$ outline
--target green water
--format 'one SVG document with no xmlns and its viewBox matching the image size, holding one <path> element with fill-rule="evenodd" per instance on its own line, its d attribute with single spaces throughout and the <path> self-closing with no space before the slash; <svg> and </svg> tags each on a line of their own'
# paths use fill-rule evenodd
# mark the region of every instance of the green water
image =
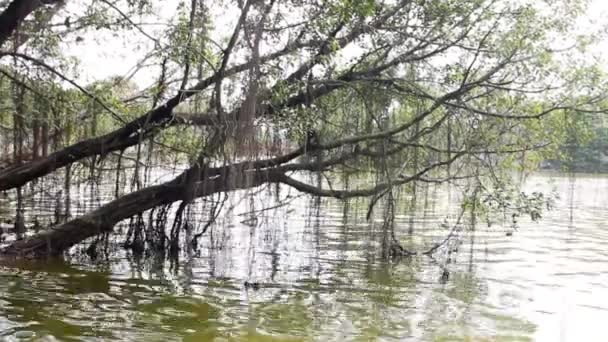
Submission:
<svg viewBox="0 0 608 342">
<path fill-rule="evenodd" d="M 323 201 L 319 207 L 307 197 L 298 198 L 291 205 L 259 212 L 252 216 L 240 214 L 273 206 L 272 200 L 264 200 L 264 192 L 253 200 L 236 196 L 230 202 L 231 214 L 221 218 L 212 234 L 202 239 L 200 249 L 182 258 L 179 265 L 155 262 L 153 258 L 139 260 L 119 249 L 108 258 L 93 263 L 81 255 L 62 262 L 5 262 L 0 268 L 0 340 L 54 341 L 58 340 L 217 341 L 608 341 L 608 267 L 608 177 L 579 176 L 573 181 L 566 177 L 545 174 L 532 177 L 528 182 L 528 189 L 551 190 L 554 186 L 561 195 L 557 208 L 537 224 L 523 220 L 510 237 L 511 225 L 480 226 L 459 238 L 458 251 L 450 254 L 439 252 L 434 259 L 418 256 L 398 262 L 385 262 L 379 256 L 381 221 L 365 221 L 366 207 L 355 201 L 346 206 L 336 201 Z M 451 209 L 444 188 L 431 188 L 419 200 L 419 209 L 414 217 L 402 215 L 397 218 L 398 235 L 406 245 L 423 247 L 441 239 L 447 232 L 439 226 Z M 406 232 L 411 222 L 415 229 L 415 238 L 409 242 Z M 444 266 L 451 273 L 447 283 L 440 280 Z M 255 217 L 256 225 L 241 224 L 246 219 Z M 255 287 L 245 286 L 245 282 L 256 283 Z"/>
</svg>

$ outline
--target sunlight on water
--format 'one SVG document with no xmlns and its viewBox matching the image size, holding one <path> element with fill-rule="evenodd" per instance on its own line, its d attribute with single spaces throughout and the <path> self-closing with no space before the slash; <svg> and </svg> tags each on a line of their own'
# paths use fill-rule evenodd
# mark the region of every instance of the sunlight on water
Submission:
<svg viewBox="0 0 608 342">
<path fill-rule="evenodd" d="M 457 253 L 437 253 L 436 259 L 420 256 L 391 263 L 382 261 L 379 254 L 381 221 L 365 221 L 367 206 L 362 202 L 351 201 L 346 208 L 338 201 L 323 200 L 320 206 L 314 206 L 315 199 L 296 197 L 289 206 L 260 211 L 276 204 L 264 190 L 252 201 L 235 196 L 229 200 L 232 214 L 222 218 L 201 241 L 199 250 L 182 259 L 179 265 L 159 264 L 152 258 L 137 260 L 119 248 L 109 259 L 92 264 L 79 254 L 65 262 L 4 262 L 0 269 L 0 340 L 37 340 L 48 341 L 70 339 L 93 340 L 186 341 L 307 341 L 311 340 L 480 341 L 608 341 L 608 333 L 602 326 L 608 319 L 608 225 L 608 177 L 579 175 L 575 180 L 556 174 L 539 174 L 529 179 L 526 191 L 556 189 L 561 196 L 557 209 L 549 213 L 539 222 L 522 221 L 511 237 L 506 235 L 513 230 L 509 225 L 478 226 L 475 232 L 463 235 Z M 445 216 L 458 208 L 448 203 L 445 189 L 430 188 L 414 216 L 398 215 L 398 237 L 407 245 L 422 249 L 445 236 L 446 230 L 439 227 Z M 407 232 L 410 221 L 414 222 L 415 240 L 409 243 Z M 450 271 L 449 281 L 441 282 L 442 264 Z M 281 197 L 298 195 L 295 191 L 281 190 Z"/>
</svg>

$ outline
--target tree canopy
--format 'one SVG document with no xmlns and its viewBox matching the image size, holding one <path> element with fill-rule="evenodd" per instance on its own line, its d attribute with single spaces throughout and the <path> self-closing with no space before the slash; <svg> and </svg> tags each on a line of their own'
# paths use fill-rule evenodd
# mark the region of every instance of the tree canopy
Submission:
<svg viewBox="0 0 608 342">
<path fill-rule="evenodd" d="M 370 197 L 370 213 L 378 200 L 392 197 L 393 191 L 419 183 L 476 179 L 479 184 L 472 194 L 503 188 L 509 171 L 555 157 L 570 138 L 585 130 L 574 118 L 604 114 L 606 85 L 603 71 L 583 52 L 595 36 L 581 36 L 576 30 L 577 19 L 585 10 L 585 1 L 435 0 L 285 0 L 192 1 L 114 0 L 70 0 L 58 1 L 16 0 L 0 2 L 0 90 L 3 107 L 0 116 L 1 141 L 4 146 L 0 163 L 0 190 L 15 191 L 78 163 L 99 164 L 103 159 L 126 155 L 136 158 L 133 188 L 88 213 L 62 222 L 8 245 L 2 253 L 17 255 L 59 254 L 84 239 L 109 231 L 119 222 L 155 208 L 180 202 L 168 239 L 169 247 L 176 248 L 184 210 L 196 198 L 278 182 L 310 195 L 340 198 Z M 175 155 L 187 168 L 173 180 L 158 184 L 142 181 L 140 164 L 150 163 L 145 154 Z M 309 184 L 300 175 L 308 173 L 330 174 L 339 172 L 354 176 L 376 175 L 374 185 L 341 189 L 327 183 Z M 89 65 L 83 46 L 100 54 L 121 55 L 134 64 L 124 75 L 124 65 Z M 91 81 L 91 75 L 106 74 Z"/>
</svg>

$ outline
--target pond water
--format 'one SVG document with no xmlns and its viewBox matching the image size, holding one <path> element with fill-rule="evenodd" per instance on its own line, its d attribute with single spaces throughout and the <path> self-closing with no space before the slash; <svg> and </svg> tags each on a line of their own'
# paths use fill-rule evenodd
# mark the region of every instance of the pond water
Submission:
<svg viewBox="0 0 608 342">
<path fill-rule="evenodd" d="M 263 190 L 253 198 L 233 196 L 227 201 L 232 214 L 221 218 L 201 240 L 198 251 L 191 251 L 178 265 L 137 258 L 120 249 L 95 264 L 82 255 L 62 261 L 4 263 L 0 268 L 0 340 L 35 340 L 242 341 L 384 340 L 405 341 L 608 341 L 608 284 L 608 176 L 544 174 L 530 176 L 525 190 L 558 191 L 557 209 L 547 213 L 539 223 L 522 219 L 515 231 L 510 223 L 478 226 L 460 236 L 457 253 L 440 252 L 433 258 L 417 256 L 394 263 L 380 258 L 381 221 L 365 221 L 367 207 L 361 202 L 318 201 L 281 188 L 280 197 L 295 196 L 290 205 L 264 210 L 277 205 Z M 453 219 L 457 204 L 451 203 L 444 187 L 430 187 L 426 192 L 419 191 L 420 204 L 414 216 L 399 215 L 396 220 L 396 235 L 408 246 L 424 249 L 447 235 L 447 229 L 440 227 L 447 214 Z M 411 223 L 415 233 L 410 241 L 407 232 Z M 449 270 L 449 280 L 440 279 L 444 269 Z"/>
</svg>

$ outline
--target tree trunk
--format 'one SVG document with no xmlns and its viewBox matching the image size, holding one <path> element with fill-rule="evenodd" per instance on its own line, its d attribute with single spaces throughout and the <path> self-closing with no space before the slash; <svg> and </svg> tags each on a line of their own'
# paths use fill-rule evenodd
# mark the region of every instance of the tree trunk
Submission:
<svg viewBox="0 0 608 342">
<path fill-rule="evenodd" d="M 68 165 L 83 158 L 96 155 L 102 155 L 106 153 L 123 149 L 127 147 L 135 145 L 139 140 L 138 135 L 135 134 L 140 126 L 139 120 L 135 120 L 122 128 L 111 133 L 95 138 L 82 141 L 50 154 L 45 158 L 41 158 L 25 164 L 4 170 L 0 174 L 0 190 L 6 190 L 23 185 L 32 180 L 50 173 L 60 168 Z M 169 118 L 170 110 L 159 111 L 154 111 L 160 116 L 165 116 Z"/>
<path fill-rule="evenodd" d="M 62 167 L 87 157 L 98 155 L 104 155 L 110 152 L 122 150 L 135 145 L 139 142 L 142 134 L 147 137 L 155 135 L 159 129 L 167 124 L 176 124 L 178 120 L 173 120 L 172 110 L 182 102 L 215 82 L 220 78 L 235 74 L 247 68 L 249 64 L 245 63 L 228 70 L 221 76 L 216 74 L 202 81 L 186 91 L 180 92 L 164 104 L 128 123 L 119 129 L 102 136 L 81 141 L 53 153 L 47 157 L 0 171 L 0 191 L 15 188 L 35 179 L 46 175 Z M 322 85 L 310 91 L 298 93 L 279 104 L 259 106 L 259 111 L 256 115 L 264 114 L 270 116 L 277 114 L 281 109 L 296 107 L 311 99 L 315 99 L 326 95 L 337 89 L 344 87 L 344 84 L 363 76 L 370 77 L 384 70 L 380 67 L 363 73 L 348 72 L 341 76 L 335 84 Z M 281 55 L 287 50 L 281 50 L 275 55 Z M 204 124 L 213 125 L 214 121 L 210 120 Z M 272 55 L 261 60 L 271 59 Z"/>
<path fill-rule="evenodd" d="M 14 161 L 17 165 L 21 164 L 23 157 L 23 149 L 25 128 L 24 117 L 25 112 L 24 107 L 24 101 L 25 91 L 23 87 L 15 84 L 13 88 L 13 100 L 15 104 L 15 110 L 13 118 L 14 128 L 14 132 L 13 151 Z M 17 203 L 14 227 L 17 236 L 17 240 L 21 240 L 25 234 L 25 226 L 23 202 L 23 189 L 20 187 L 17 188 Z"/>
<path fill-rule="evenodd" d="M 3 249 L 0 254 L 11 256 L 29 257 L 52 256 L 60 256 L 64 251 L 88 238 L 111 231 L 116 224 L 122 220 L 158 206 L 170 204 L 184 199 L 183 175 L 181 175 L 171 181 L 160 185 L 147 187 L 116 199 L 87 214 L 64 223 L 51 227 L 39 234 L 14 243 Z M 215 193 L 255 187 L 268 182 L 274 182 L 279 179 L 278 173 L 268 170 L 254 170 L 243 172 L 235 172 L 235 168 L 229 167 L 220 168 L 214 175 L 218 175 L 197 184 L 194 196 L 199 197 L 207 196 Z"/>
<path fill-rule="evenodd" d="M 44 112 L 42 119 L 42 126 L 41 131 L 42 129 L 41 138 L 41 147 L 42 145 L 41 156 L 43 157 L 47 157 L 48 155 L 49 133 L 49 124 L 48 120 L 50 119 L 48 113 Z"/>
<path fill-rule="evenodd" d="M 41 177 L 81 159 L 97 155 L 103 155 L 110 152 L 122 150 L 135 145 L 139 142 L 141 134 L 151 136 L 155 134 L 153 127 L 159 127 L 169 122 L 176 124 L 172 120 L 172 110 L 182 102 L 217 81 L 220 77 L 216 74 L 205 79 L 186 91 L 180 92 L 164 104 L 131 121 L 120 128 L 104 135 L 79 142 L 57 151 L 44 158 L 27 163 L 21 166 L 13 167 L 0 172 L 0 191 L 14 188 L 23 185 L 32 180 Z M 226 71 L 224 76 L 229 76 L 248 68 L 248 62 Z"/>
<path fill-rule="evenodd" d="M 2 47 L 6 41 L 10 38 L 21 22 L 31 13 L 40 7 L 45 4 L 52 4 L 57 3 L 61 0 L 13 0 L 0 15 L 0 47 Z"/>
<path fill-rule="evenodd" d="M 32 122 L 32 135 L 33 139 L 32 146 L 32 158 L 36 160 L 39 156 L 40 144 L 40 123 L 39 118 L 35 117 Z"/>
</svg>

